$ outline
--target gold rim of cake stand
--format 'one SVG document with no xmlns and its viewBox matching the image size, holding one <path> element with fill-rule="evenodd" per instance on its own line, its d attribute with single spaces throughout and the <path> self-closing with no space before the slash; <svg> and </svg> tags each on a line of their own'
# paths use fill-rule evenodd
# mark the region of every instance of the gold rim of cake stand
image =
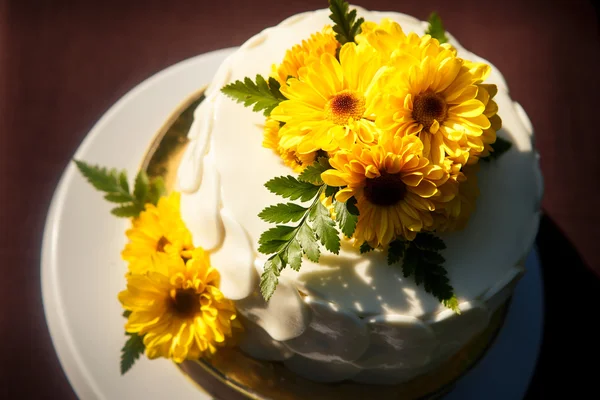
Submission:
<svg viewBox="0 0 600 400">
<path fill-rule="evenodd" d="M 312 388 L 314 394 L 309 398 L 333 398 L 321 396 L 324 393 L 347 399 L 364 398 L 368 387 L 368 396 L 379 399 L 434 399 L 442 396 L 450 391 L 458 379 L 475 366 L 494 342 L 504 322 L 510 299 L 494 313 L 487 328 L 460 349 L 458 353 L 442 363 L 433 371 L 400 385 L 367 385 L 350 382 L 332 384 L 316 383 L 294 375 L 279 362 L 258 361 L 247 356 L 237 349 L 221 349 L 212 360 L 203 359 L 176 365 L 188 379 L 202 391 L 214 397 L 217 390 L 208 390 L 197 382 L 190 374 L 190 363 L 200 366 L 203 372 L 215 378 L 220 384 L 232 389 L 238 395 L 257 400 L 275 399 L 298 400 L 304 398 L 302 393 L 297 393 L 298 389 L 304 392 L 306 387 Z M 176 171 L 188 141 L 187 135 L 193 121 L 193 114 L 196 107 L 204 98 L 205 87 L 190 96 L 178 106 L 154 137 L 139 168 L 146 170 L 150 178 L 162 177 L 168 190 L 174 187 Z M 235 372 L 236 366 L 243 364 L 251 367 L 242 371 Z M 263 376 L 279 377 L 275 385 Z M 258 377 L 251 381 L 250 376 Z"/>
</svg>

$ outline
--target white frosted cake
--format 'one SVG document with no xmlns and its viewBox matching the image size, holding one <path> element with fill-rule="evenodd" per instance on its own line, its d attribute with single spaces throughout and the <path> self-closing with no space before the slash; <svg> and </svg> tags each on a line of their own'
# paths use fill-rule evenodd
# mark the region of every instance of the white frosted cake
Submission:
<svg viewBox="0 0 600 400">
<path fill-rule="evenodd" d="M 253 359 L 279 362 L 298 375 L 317 382 L 351 381 L 368 384 L 401 384 L 435 370 L 487 327 L 494 312 L 508 302 L 519 279 L 524 273 L 524 260 L 533 245 L 539 222 L 542 184 L 531 124 L 519 104 L 511 100 L 507 85 L 499 71 L 494 67 L 486 83 L 498 86 L 494 99 L 502 118 L 502 128 L 497 135 L 513 143 L 511 149 L 493 162 L 480 163 L 477 179 L 480 194 L 474 211 L 464 229 L 437 235 L 447 244 L 442 252 L 459 311 L 447 308 L 412 278 L 406 278 L 400 268 L 388 265 L 385 252 L 377 249 L 363 254 L 347 239 L 342 239 L 339 254 L 322 254 L 317 264 L 304 258 L 300 269 L 285 268 L 279 277 L 278 286 L 268 302 L 260 293 L 259 280 L 268 257 L 258 251 L 260 235 L 269 229 L 269 224 L 258 217 L 263 209 L 281 201 L 263 185 L 272 178 L 295 173 L 272 150 L 263 146 L 264 116 L 233 101 L 221 92 L 221 88 L 245 77 L 269 76 L 291 46 L 301 42 L 331 23 L 328 9 L 295 15 L 249 39 L 223 63 L 206 92 L 206 98 L 196 109 L 187 147 L 179 167 L 176 189 L 181 192 L 181 216 L 192 235 L 194 246 L 205 248 L 221 275 L 220 288 L 224 296 L 234 301 L 245 330 L 240 343 L 240 349 Z M 399 23 L 404 33 L 424 34 L 428 24 L 398 12 L 375 12 L 357 8 L 359 16 L 376 23 L 386 18 Z M 457 51 L 459 57 L 475 62 L 490 63 L 465 49 L 451 36 L 449 42 Z"/>
</svg>

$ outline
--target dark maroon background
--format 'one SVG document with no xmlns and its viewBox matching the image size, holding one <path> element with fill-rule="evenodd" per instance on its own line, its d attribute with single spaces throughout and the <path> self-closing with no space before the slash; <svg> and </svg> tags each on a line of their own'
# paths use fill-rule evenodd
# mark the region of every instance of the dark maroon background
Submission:
<svg viewBox="0 0 600 400">
<path fill-rule="evenodd" d="M 219 48 L 239 45 L 254 33 L 300 11 L 326 7 L 326 0 L 297 1 L 236 0 L 200 1 L 0 1 L 0 263 L 3 272 L 0 279 L 0 398 L 75 398 L 51 345 L 42 307 L 39 277 L 40 246 L 46 212 L 58 179 L 81 140 L 97 120 L 118 99 L 137 84 L 162 69 L 184 59 Z M 570 398 L 580 398 L 593 389 L 598 357 L 598 335 L 590 323 L 598 314 L 600 254 L 597 248 L 600 234 L 600 162 L 597 158 L 600 114 L 600 50 L 597 15 L 589 1 L 465 0 L 407 1 L 355 1 L 368 9 L 401 11 L 424 20 L 433 9 L 439 11 L 447 27 L 465 47 L 491 61 L 506 76 L 513 98 L 522 104 L 534 124 L 546 186 L 543 206 L 546 213 L 538 239 L 543 263 L 547 305 L 543 351 L 528 398 L 545 398 L 566 387 Z"/>
</svg>

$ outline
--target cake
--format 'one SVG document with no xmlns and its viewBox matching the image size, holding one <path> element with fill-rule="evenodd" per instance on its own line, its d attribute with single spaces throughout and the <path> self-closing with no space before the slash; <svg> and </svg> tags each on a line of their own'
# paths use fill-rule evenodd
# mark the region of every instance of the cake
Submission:
<svg viewBox="0 0 600 400">
<path fill-rule="evenodd" d="M 522 108 L 510 98 L 508 87 L 499 71 L 489 62 L 463 48 L 449 33 L 449 46 L 435 48 L 456 50 L 459 60 L 469 60 L 474 71 L 484 65 L 492 69 L 479 90 L 486 93 L 486 107 L 494 101 L 502 118 L 502 128 L 470 154 L 471 161 L 457 166 L 456 174 L 471 170 L 469 177 L 479 194 L 465 221 L 450 221 L 434 214 L 445 221 L 434 230 L 426 215 L 422 227 L 446 244 L 436 247 L 451 294 L 445 297 L 419 278 L 390 263 L 391 251 L 384 251 L 395 239 L 407 244 L 398 257 L 407 256 L 412 242 L 419 248 L 419 228 L 388 229 L 357 224 L 358 234 L 341 235 L 338 254 L 327 253 L 322 247 L 316 258 L 303 245 L 301 265 L 277 271 L 274 283 L 265 279 L 265 266 L 275 257 L 261 249 L 262 235 L 274 226 L 301 219 L 265 217 L 265 209 L 282 201 L 265 183 L 281 176 L 296 176 L 312 163 L 326 163 L 323 187 L 351 173 L 346 168 L 352 159 L 360 163 L 364 154 L 352 146 L 369 136 L 376 119 L 353 136 L 327 142 L 320 137 L 306 139 L 313 131 L 302 127 L 284 140 L 293 145 L 283 151 L 269 142 L 269 129 L 280 130 L 295 117 L 279 107 L 265 111 L 269 118 L 233 100 L 226 88 L 257 76 L 270 77 L 269 88 L 298 85 L 296 77 L 282 75 L 280 66 L 291 46 L 304 43 L 313 35 L 334 35 L 329 8 L 295 15 L 251 38 L 224 61 L 195 111 L 185 151 L 177 167 L 176 191 L 182 224 L 168 229 L 189 231 L 175 240 L 160 233 L 150 247 L 164 254 L 176 251 L 184 266 L 199 257 L 218 271 L 219 278 L 204 274 L 220 292 L 211 299 L 227 299 L 213 311 L 228 310 L 224 318 L 236 323 L 225 323 L 224 336 L 237 336 L 235 346 L 247 360 L 274 366 L 286 376 L 326 385 L 343 382 L 355 385 L 406 387 L 423 378 L 431 387 L 420 388 L 420 395 L 434 392 L 449 382 L 444 370 L 458 353 L 480 356 L 499 328 L 514 289 L 524 272 L 524 261 L 532 247 L 539 223 L 542 182 L 531 124 Z M 402 36 L 415 32 L 414 40 L 421 40 L 431 25 L 399 12 L 375 12 L 352 6 L 367 23 L 357 41 L 388 40 L 401 27 Z M 164 348 L 145 352 L 151 358 L 167 355 L 177 362 L 221 353 L 215 344 L 198 344 L 199 350 L 180 353 L 176 344 L 160 339 Z M 365 106 L 347 89 L 326 112 L 341 125 L 336 109 L 352 102 L 350 112 L 355 113 L 383 101 L 377 97 Z M 119 296 L 130 319 L 126 327 L 129 334 L 146 333 L 138 318 L 132 322 L 130 316 L 138 311 L 130 281 L 128 292 Z M 342 200 L 340 184 L 336 194 L 314 198 L 335 217 L 345 210 L 333 207 Z M 397 197 L 392 186 L 369 191 L 383 203 L 409 197 L 405 188 Z M 430 170 L 419 169 L 417 187 L 425 180 L 435 181 L 433 138 L 428 146 Z M 423 146 L 416 134 L 410 138 L 390 139 L 387 149 Z M 355 77 L 377 76 L 377 72 L 368 70 L 373 63 L 354 54 L 360 68 Z M 430 107 L 437 98 L 433 93 L 414 97 L 410 107 Z M 512 146 L 500 157 L 489 160 L 497 136 Z M 434 137 L 437 121 L 430 120 L 419 127 Z M 332 48 L 336 58 L 344 59 L 361 44 L 348 50 Z M 444 197 L 443 182 L 436 187 L 432 202 Z M 141 212 L 160 214 L 161 202 Z M 470 366 L 462 365 L 452 371 L 454 379 Z M 132 263 L 136 256 L 126 248 L 123 258 Z M 295 263 L 290 249 L 282 265 Z M 191 286 L 185 286 L 171 301 L 176 301 Z M 292 99 L 291 88 L 277 91 Z M 457 109 L 443 108 L 444 119 Z M 446 159 L 454 148 L 446 143 Z M 128 279 L 136 273 L 130 263 Z M 143 338 L 146 348 L 153 339 Z M 383 40 L 376 29 L 385 30 Z M 373 143 L 387 139 L 364 139 Z M 218 373 L 220 363 L 211 363 Z M 389 224 L 382 217 L 377 224 Z M 151 267 L 141 267 L 146 275 Z M 308 204 L 298 200 L 299 208 Z"/>
</svg>

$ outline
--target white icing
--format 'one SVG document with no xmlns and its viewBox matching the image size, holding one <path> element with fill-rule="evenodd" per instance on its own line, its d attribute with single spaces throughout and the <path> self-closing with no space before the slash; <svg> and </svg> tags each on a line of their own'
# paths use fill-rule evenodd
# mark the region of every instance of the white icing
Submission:
<svg viewBox="0 0 600 400">
<path fill-rule="evenodd" d="M 224 240 L 221 246 L 218 250 L 211 254 L 211 264 L 220 272 L 221 278 L 220 288 L 224 296 L 232 300 L 240 300 L 246 298 L 255 290 L 258 283 L 258 275 L 253 265 L 254 261 L 254 254 L 249 240 L 245 231 L 231 215 L 227 209 L 221 209 L 220 214 L 225 230 Z"/>
<path fill-rule="evenodd" d="M 192 193 L 198 190 L 202 182 L 204 158 L 208 150 L 209 141 L 212 131 L 212 125 L 214 114 L 212 97 L 208 97 L 198 106 L 194 113 L 194 120 L 188 134 L 189 142 L 182 158 L 178 172 L 177 189 L 185 193 Z"/>
<path fill-rule="evenodd" d="M 256 324 L 240 315 L 239 317 L 245 329 L 245 331 L 241 338 L 239 345 L 240 349 L 245 353 L 250 356 L 260 360 L 277 361 L 283 361 L 293 356 L 293 352 L 280 342 L 273 339 L 269 334 Z"/>
<path fill-rule="evenodd" d="M 521 121 L 521 122 L 529 135 L 533 136 L 534 131 L 533 126 L 529 118 L 520 103 L 513 101 L 513 106 L 514 104 L 516 114 L 517 114 Z"/>
<path fill-rule="evenodd" d="M 195 124 L 188 133 L 188 139 L 192 140 L 197 139 L 202 149 L 206 149 L 212 128 L 213 118 L 213 106 L 212 108 L 213 98 L 208 98 L 203 101 L 200 104 L 196 109 L 194 113 L 194 119 L 193 124 Z"/>
<path fill-rule="evenodd" d="M 302 299 L 295 288 L 284 279 L 280 279 L 277 289 L 268 303 L 263 298 L 258 289 L 245 299 L 236 302 L 236 307 L 240 313 L 263 328 L 274 340 L 283 341 L 297 337 L 304 332 L 310 321 L 311 317 L 310 309 Z"/>
<path fill-rule="evenodd" d="M 214 101 L 214 97 L 220 94 L 221 88 L 227 84 L 231 79 L 231 72 L 229 66 L 232 62 L 237 53 L 233 53 L 225 59 L 218 71 L 216 73 L 212 80 L 212 83 L 208 87 L 205 93 L 206 97 L 205 101 L 209 100 L 212 102 Z"/>
<path fill-rule="evenodd" d="M 327 9 L 292 16 L 279 25 L 257 34 L 225 61 L 207 90 L 207 98 L 198 109 L 189 135 L 191 139 L 178 172 L 178 186 L 182 192 L 182 216 L 193 232 L 195 242 L 214 248 L 213 263 L 222 273 L 222 288 L 227 297 L 235 299 L 239 312 L 250 320 L 245 349 L 256 358 L 281 360 L 280 341 L 286 341 L 287 348 L 324 362 L 297 355 L 284 362 L 289 368 L 308 378 L 323 381 L 337 381 L 351 378 L 366 383 L 390 383 L 404 381 L 435 366 L 441 358 L 448 357 L 487 325 L 491 312 L 510 296 L 521 271 L 514 266 L 532 246 L 539 219 L 539 209 L 543 187 L 537 153 L 532 149 L 531 125 L 521 107 L 510 99 L 506 82 L 495 67 L 488 81 L 500 87 L 496 98 L 503 121 L 503 129 L 498 133 L 513 143 L 511 150 L 494 163 L 482 164 L 479 174 L 480 195 L 475 213 L 464 231 L 442 235 L 448 248 L 444 253 L 448 275 L 460 301 L 461 315 L 455 315 L 410 279 L 403 278 L 399 268 L 389 268 L 382 251 L 361 255 L 345 242 L 339 256 L 323 254 L 318 265 L 304 259 L 301 271 L 283 270 L 278 288 L 268 304 L 263 300 L 257 287 L 257 271 L 261 272 L 265 257 L 256 258 L 257 243 L 261 233 L 271 227 L 256 216 L 264 207 L 282 201 L 262 186 L 271 178 L 292 173 L 271 150 L 262 147 L 263 115 L 234 102 L 220 93 L 220 88 L 230 82 L 259 74 L 267 77 L 273 63 L 280 62 L 288 48 L 330 23 Z M 424 33 L 426 24 L 409 16 L 397 13 L 369 12 L 357 7 L 359 15 L 372 22 L 391 17 L 401 24 L 405 32 Z M 490 63 L 467 51 L 449 35 L 460 56 L 475 61 Z M 298 290 L 310 295 L 312 306 L 319 305 L 314 317 Z M 359 317 L 367 318 L 372 333 L 363 335 Z M 200 206 L 203 191 L 213 196 L 206 205 Z M 323 308 L 328 304 L 337 304 L 338 310 Z M 220 192 L 215 191 L 214 182 L 221 182 Z M 360 370 L 358 365 L 375 368 Z M 354 364 L 340 361 L 354 359 Z M 200 210 L 191 209 L 196 202 Z"/>
<path fill-rule="evenodd" d="M 353 361 L 360 357 L 369 346 L 369 335 L 366 325 L 353 313 L 340 309 L 331 303 L 327 303 L 307 297 L 305 301 L 311 309 L 312 313 L 311 321 L 302 335 L 283 343 L 296 353 L 314 360 L 327 361 Z M 347 345 L 352 342 L 352 346 Z"/>
<path fill-rule="evenodd" d="M 202 164 L 204 157 L 204 153 L 205 149 L 202 148 L 201 144 L 198 140 L 192 139 L 188 144 L 181 159 L 180 166 L 178 171 L 176 189 L 182 193 L 182 198 L 185 194 L 189 194 L 193 193 L 199 189 L 202 182 L 202 177 L 203 173 L 202 168 Z M 191 125 L 193 129 L 200 123 Z"/>
<path fill-rule="evenodd" d="M 416 318 L 399 315 L 383 315 L 367 320 L 370 333 L 370 345 L 360 359 L 356 360 L 354 364 L 363 368 L 386 367 L 394 367 L 409 370 L 418 368 L 424 365 L 429 361 L 431 353 L 437 345 L 437 339 L 432 329 Z"/>
<path fill-rule="evenodd" d="M 517 283 L 525 272 L 524 266 L 515 266 L 509 270 L 504 278 L 500 280 L 493 286 L 482 296 L 482 300 L 487 306 L 491 314 L 509 299 Z"/>
<path fill-rule="evenodd" d="M 329 361 L 327 362 L 314 360 L 298 355 L 296 355 L 284 362 L 284 365 L 292 371 L 305 378 L 318 382 L 322 382 L 326 383 L 337 382 L 349 379 L 359 373 L 360 369 L 350 363 L 338 361 Z"/>
<path fill-rule="evenodd" d="M 489 323 L 490 314 L 485 304 L 475 301 L 470 302 L 464 302 L 459 304 L 460 316 L 458 316 L 451 310 L 447 309 L 437 314 L 429 323 L 432 330 L 434 331 L 439 342 L 439 346 L 433 357 L 443 359 L 452 355 L 477 334 L 483 331 Z"/>
<path fill-rule="evenodd" d="M 256 35 L 247 41 L 241 48 L 242 49 L 250 49 L 260 45 L 266 40 L 267 36 L 267 31 L 266 31 Z"/>
<path fill-rule="evenodd" d="M 224 226 L 219 213 L 220 207 L 220 186 L 219 177 L 216 170 L 210 153 L 204 160 L 204 166 L 201 180 L 202 184 L 198 190 L 189 194 L 181 196 L 181 202 L 180 206 L 182 215 L 184 215 L 186 224 L 192 235 L 193 239 L 194 245 L 202 247 L 208 251 L 213 250 L 222 244 L 224 237 Z"/>
<path fill-rule="evenodd" d="M 296 281 L 299 287 L 304 291 L 314 297 L 333 301 L 341 307 L 352 310 L 361 316 L 370 316 L 387 313 L 400 314 L 417 317 L 423 314 L 425 310 L 439 307 L 439 301 L 426 293 L 416 285 L 413 279 L 403 277 L 401 269 L 387 266 L 386 253 L 379 251 L 375 251 L 365 254 L 361 254 L 348 243 L 344 241 L 339 256 L 323 252 L 318 265 L 304 259 L 300 273 L 292 270 L 284 270 L 283 275 Z"/>
</svg>

